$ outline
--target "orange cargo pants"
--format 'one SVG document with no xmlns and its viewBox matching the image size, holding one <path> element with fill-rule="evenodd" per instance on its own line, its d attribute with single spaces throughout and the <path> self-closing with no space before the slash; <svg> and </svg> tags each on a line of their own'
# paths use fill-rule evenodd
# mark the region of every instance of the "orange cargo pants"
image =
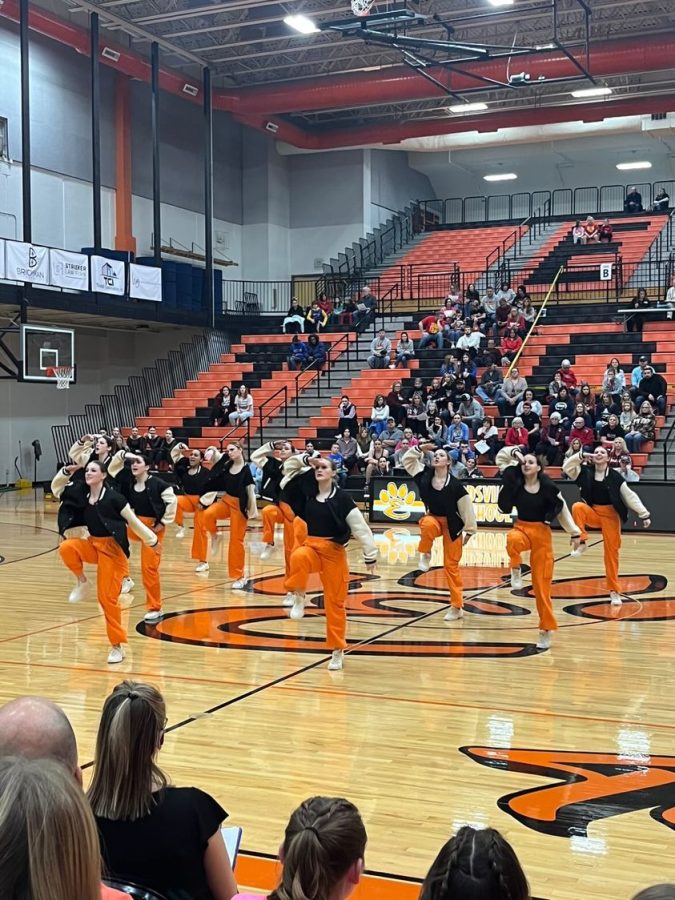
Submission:
<svg viewBox="0 0 675 900">
<path fill-rule="evenodd" d="M 228 574 L 230 578 L 237 580 L 244 577 L 245 569 L 245 554 L 244 541 L 247 525 L 247 519 L 241 511 L 238 498 L 225 494 L 205 510 L 199 509 L 195 517 L 194 530 L 194 536 L 192 546 L 192 558 L 206 562 L 208 545 L 207 534 L 215 535 L 217 530 L 217 520 L 222 519 L 230 519 L 230 526 L 228 552 Z"/>
<path fill-rule="evenodd" d="M 443 564 L 451 599 L 451 606 L 462 609 L 463 605 L 463 586 L 460 568 L 463 546 L 463 540 L 461 535 L 453 540 L 450 535 L 446 518 L 430 515 L 424 515 L 419 523 L 420 531 L 419 553 L 431 554 L 434 540 L 441 536 L 443 540 Z"/>
<path fill-rule="evenodd" d="M 177 495 L 177 505 L 175 517 L 175 523 L 177 527 L 183 527 L 185 513 L 197 513 L 199 501 L 199 496 L 195 495 Z"/>
<path fill-rule="evenodd" d="M 121 610 L 118 601 L 125 568 L 128 572 L 128 561 L 122 549 L 112 537 L 96 537 L 90 536 L 86 538 L 74 538 L 65 540 L 59 547 L 59 553 L 65 565 L 78 578 L 83 575 L 83 564 L 87 563 L 98 566 L 97 579 L 97 599 L 103 610 L 108 638 L 113 646 L 127 641 L 127 634 L 121 622 Z"/>
<path fill-rule="evenodd" d="M 318 573 L 323 587 L 326 622 L 326 643 L 330 650 L 347 648 L 346 638 L 346 603 L 349 579 L 349 571 L 345 547 L 325 538 L 308 536 L 302 545 L 295 548 L 291 556 L 290 574 L 285 581 L 286 591 L 306 591 L 310 574 Z"/>
<path fill-rule="evenodd" d="M 604 563 L 608 590 L 619 593 L 620 589 L 619 576 L 619 553 L 621 545 L 621 519 L 612 505 L 598 505 L 590 506 L 583 502 L 575 502 L 572 507 L 572 515 L 574 520 L 581 532 L 581 542 L 588 541 L 587 528 L 600 529 L 602 533 L 604 557 Z"/>
<path fill-rule="evenodd" d="M 547 524 L 539 522 L 525 522 L 518 519 L 507 535 L 507 551 L 511 568 L 518 568 L 521 564 L 521 555 L 529 550 L 532 582 L 539 619 L 539 629 L 549 631 L 556 630 L 558 626 L 554 615 L 551 594 L 551 586 L 553 575 L 554 561 L 551 530 Z"/>
<path fill-rule="evenodd" d="M 290 563 L 291 555 L 296 545 L 302 543 L 307 535 L 306 525 L 302 519 L 297 518 L 288 504 L 282 501 L 279 505 L 270 504 L 262 509 L 262 520 L 263 526 L 262 539 L 265 544 L 274 544 L 274 531 L 276 524 L 283 524 L 285 570 L 287 577 L 290 573 Z"/>
<path fill-rule="evenodd" d="M 130 529 L 128 531 L 129 539 L 141 543 L 141 565 L 142 579 L 146 594 L 146 609 L 156 611 L 161 610 L 161 590 L 159 572 L 161 554 L 154 549 L 141 542 L 140 538 Z M 155 518 L 140 516 L 139 520 L 148 527 L 152 529 L 155 523 Z M 166 527 L 156 533 L 160 543 L 165 539 Z"/>
</svg>

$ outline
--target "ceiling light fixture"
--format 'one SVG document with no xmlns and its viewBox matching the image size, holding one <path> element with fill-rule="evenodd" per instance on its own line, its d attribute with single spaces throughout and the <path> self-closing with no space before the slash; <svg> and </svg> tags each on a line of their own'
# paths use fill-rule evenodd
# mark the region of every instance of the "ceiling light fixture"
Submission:
<svg viewBox="0 0 675 900">
<path fill-rule="evenodd" d="M 199 88 L 189 83 L 185 83 L 182 88 L 182 92 L 190 96 L 194 97 L 198 96 L 199 92 Z"/>
<path fill-rule="evenodd" d="M 652 163 L 648 161 L 634 161 L 630 162 L 620 163 L 616 165 L 616 168 L 621 171 L 628 171 L 633 170 L 648 169 L 652 168 Z"/>
<path fill-rule="evenodd" d="M 596 88 L 581 89 L 571 92 L 571 96 L 578 98 L 592 98 L 606 96 L 612 94 L 612 89 L 608 87 L 594 87 Z"/>
<path fill-rule="evenodd" d="M 514 5 L 515 0 L 489 0 L 489 4 L 494 7 L 506 6 L 510 6 Z"/>
<path fill-rule="evenodd" d="M 449 112 L 454 113 L 466 113 L 487 110 L 489 106 L 485 103 L 479 102 L 469 102 L 461 104 L 453 105 L 448 107 Z"/>
<path fill-rule="evenodd" d="M 286 25 L 302 34 L 310 34 L 318 32 L 319 30 L 318 26 L 309 18 L 301 14 L 293 14 L 285 17 L 283 21 Z"/>
<path fill-rule="evenodd" d="M 496 174 L 483 175 L 483 180 L 489 182 L 493 182 L 508 181 L 517 179 L 517 174 L 513 173 L 496 173 Z"/>
<path fill-rule="evenodd" d="M 113 49 L 106 46 L 102 49 L 101 53 L 102 57 L 116 63 L 120 60 L 121 55 L 119 51 Z"/>
</svg>

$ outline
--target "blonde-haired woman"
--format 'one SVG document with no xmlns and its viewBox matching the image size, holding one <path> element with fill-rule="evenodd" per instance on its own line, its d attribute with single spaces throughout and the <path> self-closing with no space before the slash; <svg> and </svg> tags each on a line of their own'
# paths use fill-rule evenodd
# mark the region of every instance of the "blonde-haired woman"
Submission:
<svg viewBox="0 0 675 900">
<path fill-rule="evenodd" d="M 15 757 L 0 758 L 0 895 L 5 900 L 105 900 L 127 896 L 101 886 L 101 852 L 94 818 L 78 783 L 60 762 L 46 759 L 32 760 Z"/>
<path fill-rule="evenodd" d="M 185 895 L 194 900 L 229 900 L 238 891 L 220 829 L 227 814 L 211 796 L 194 787 L 173 787 L 157 764 L 157 755 L 163 744 L 166 716 L 165 700 L 155 687 L 140 682 L 122 681 L 105 700 L 97 736 L 94 772 L 88 796 L 98 827 L 104 861 L 111 878 L 130 880 L 161 893 Z"/>
</svg>

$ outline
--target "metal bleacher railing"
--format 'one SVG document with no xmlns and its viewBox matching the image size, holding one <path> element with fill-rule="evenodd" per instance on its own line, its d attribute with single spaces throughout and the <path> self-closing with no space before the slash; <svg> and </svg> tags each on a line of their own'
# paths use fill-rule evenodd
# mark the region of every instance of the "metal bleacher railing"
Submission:
<svg viewBox="0 0 675 900">
<path fill-rule="evenodd" d="M 115 427 L 130 427 L 138 417 L 147 415 L 149 408 L 160 406 L 163 398 L 172 396 L 175 390 L 185 387 L 188 381 L 195 379 L 212 364 L 218 362 L 223 354 L 229 352 L 231 343 L 229 336 L 222 332 L 208 331 L 193 337 L 191 343 L 185 342 L 180 345 L 180 349 L 169 351 L 168 358 L 157 359 L 154 367 L 145 367 L 140 375 L 130 376 L 127 383 L 115 386 L 112 394 L 102 395 L 99 404 L 87 404 L 83 414 L 68 416 L 68 424 L 51 426 L 57 461 L 67 462 L 69 448 L 82 434 L 95 433 L 105 428 L 109 432 Z"/>
</svg>

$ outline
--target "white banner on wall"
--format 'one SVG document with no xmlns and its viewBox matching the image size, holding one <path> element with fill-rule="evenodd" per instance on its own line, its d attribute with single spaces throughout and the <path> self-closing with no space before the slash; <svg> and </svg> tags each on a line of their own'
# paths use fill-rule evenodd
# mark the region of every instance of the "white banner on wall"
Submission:
<svg viewBox="0 0 675 900">
<path fill-rule="evenodd" d="M 91 256 L 91 291 L 119 295 L 125 295 L 125 263 L 121 261 L 98 256 Z"/>
<path fill-rule="evenodd" d="M 5 243 L 4 239 L 0 239 L 0 279 L 5 279 Z"/>
<path fill-rule="evenodd" d="M 55 286 L 65 288 L 85 291 L 89 290 L 89 261 L 86 255 L 53 248 L 50 252 L 50 283 Z"/>
<path fill-rule="evenodd" d="M 49 249 L 31 244 L 6 240 L 5 255 L 6 270 L 5 277 L 9 280 L 49 285 Z"/>
<path fill-rule="evenodd" d="M 161 268 L 134 264 L 130 264 L 130 298 L 155 301 L 162 301 L 162 289 Z"/>
</svg>

